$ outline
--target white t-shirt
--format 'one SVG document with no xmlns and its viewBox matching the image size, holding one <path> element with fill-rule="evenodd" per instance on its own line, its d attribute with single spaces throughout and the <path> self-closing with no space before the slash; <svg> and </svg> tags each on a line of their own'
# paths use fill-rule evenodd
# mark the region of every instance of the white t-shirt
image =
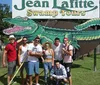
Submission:
<svg viewBox="0 0 100 85">
<path fill-rule="evenodd" d="M 62 58 L 62 46 L 63 46 L 60 42 L 58 46 L 53 45 L 53 48 L 55 56 L 54 55 L 55 60 L 60 60 L 61 62 Z"/>
<path fill-rule="evenodd" d="M 33 43 L 30 43 L 28 46 L 28 50 L 34 52 L 42 52 L 42 47 L 39 43 L 36 47 Z M 28 61 L 35 62 L 39 61 L 38 60 L 38 58 L 34 56 L 28 56 Z"/>
<path fill-rule="evenodd" d="M 72 56 L 70 56 L 66 54 L 65 55 L 63 61 L 65 63 L 72 63 L 73 61 Z M 72 45 L 68 45 L 70 46 L 64 48 L 67 50 L 69 50 L 67 49 L 74 51 L 73 50 L 73 46 Z M 68 48 L 68 47 L 69 47 L 70 48 Z"/>
<path fill-rule="evenodd" d="M 22 45 L 21 52 L 20 62 L 25 62 L 27 61 L 27 59 L 26 57 L 28 56 L 27 52 L 28 44 L 25 46 Z M 25 57 L 26 59 L 25 61 L 24 61 Z"/>
</svg>

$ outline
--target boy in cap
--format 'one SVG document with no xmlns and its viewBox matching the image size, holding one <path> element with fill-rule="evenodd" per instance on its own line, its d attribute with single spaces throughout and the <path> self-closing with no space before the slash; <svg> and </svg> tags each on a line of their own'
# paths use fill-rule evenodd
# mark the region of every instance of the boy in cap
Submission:
<svg viewBox="0 0 100 85">
<path fill-rule="evenodd" d="M 7 55 L 8 69 L 8 73 L 7 82 L 9 85 L 9 83 L 12 78 L 16 68 L 16 65 L 17 53 L 16 49 L 17 43 L 21 42 L 22 39 L 21 39 L 17 41 L 15 41 L 16 39 L 14 35 L 10 35 L 9 38 L 9 42 L 6 46 L 3 53 L 2 62 L 4 68 L 6 65 L 5 60 L 6 62 L 6 57 Z"/>
</svg>

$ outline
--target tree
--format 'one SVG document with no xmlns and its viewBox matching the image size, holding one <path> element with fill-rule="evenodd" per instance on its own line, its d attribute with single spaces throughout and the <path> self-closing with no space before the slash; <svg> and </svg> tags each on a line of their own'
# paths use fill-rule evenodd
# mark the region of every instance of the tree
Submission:
<svg viewBox="0 0 100 85">
<path fill-rule="evenodd" d="M 10 10 L 10 6 L 6 4 L 1 4 L 0 2 L 0 34 L 1 36 L 4 35 L 2 31 L 3 31 L 3 29 L 7 28 L 11 25 L 9 23 L 5 22 L 2 21 L 3 17 L 4 18 L 12 17 L 12 12 Z"/>
</svg>

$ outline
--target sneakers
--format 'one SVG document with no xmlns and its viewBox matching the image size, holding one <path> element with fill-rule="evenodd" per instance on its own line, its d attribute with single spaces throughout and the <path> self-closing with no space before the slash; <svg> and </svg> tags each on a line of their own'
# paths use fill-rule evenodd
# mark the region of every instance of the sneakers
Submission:
<svg viewBox="0 0 100 85">
<path fill-rule="evenodd" d="M 38 82 L 36 85 L 40 85 Z"/>
<path fill-rule="evenodd" d="M 18 82 L 15 81 L 12 81 L 10 85 L 12 85 Z M 8 83 L 7 85 L 9 85 Z"/>
<path fill-rule="evenodd" d="M 63 84 L 66 85 L 68 84 Z"/>
</svg>

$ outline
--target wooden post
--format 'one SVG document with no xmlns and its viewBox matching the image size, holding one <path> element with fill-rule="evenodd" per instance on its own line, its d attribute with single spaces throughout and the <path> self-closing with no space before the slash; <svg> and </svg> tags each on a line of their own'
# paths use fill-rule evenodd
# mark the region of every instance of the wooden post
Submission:
<svg viewBox="0 0 100 85">
<path fill-rule="evenodd" d="M 94 50 L 94 71 L 98 70 L 96 68 L 96 47 Z M 97 30 L 97 26 L 95 26 L 95 30 Z"/>
<path fill-rule="evenodd" d="M 94 50 L 94 71 L 98 70 L 96 68 L 96 47 Z"/>
</svg>

